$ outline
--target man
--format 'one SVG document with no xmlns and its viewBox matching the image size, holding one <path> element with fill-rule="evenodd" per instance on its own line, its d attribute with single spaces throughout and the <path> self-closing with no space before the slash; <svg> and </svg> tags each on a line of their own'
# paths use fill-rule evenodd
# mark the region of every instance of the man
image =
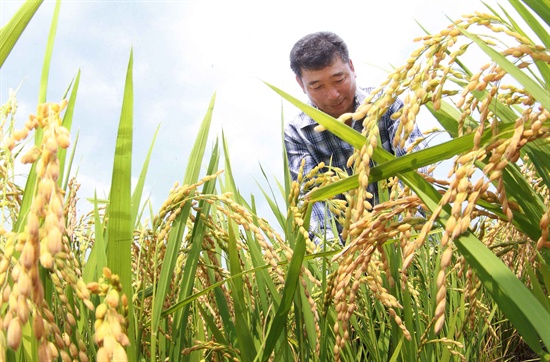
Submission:
<svg viewBox="0 0 550 362">
<path fill-rule="evenodd" d="M 329 32 L 318 32 L 304 36 L 294 45 L 290 53 L 290 66 L 296 76 L 296 80 L 309 99 L 311 105 L 335 118 L 349 112 L 354 112 L 373 88 L 361 88 L 356 85 L 356 73 L 345 42 L 336 34 Z M 296 181 L 303 158 L 305 160 L 304 175 L 321 162 L 341 169 L 351 175 L 353 170 L 347 167 L 347 161 L 354 151 L 353 147 L 328 131 L 317 132 L 313 129 L 319 124 L 302 112 L 295 117 L 285 128 L 285 144 L 292 178 Z M 404 148 L 393 148 L 393 142 L 398 122 L 391 119 L 391 115 L 404 105 L 398 99 L 379 121 L 379 130 L 383 148 L 395 155 L 400 156 L 406 153 L 405 149 L 417 138 L 423 136 L 418 128 L 414 129 Z M 310 230 L 315 241 L 319 242 L 320 238 L 332 239 L 342 230 L 338 224 L 337 234 L 331 228 L 332 221 L 330 213 L 325 207 L 325 203 L 314 203 L 310 225 Z M 374 195 L 373 206 L 378 200 L 378 192 L 376 184 L 370 184 L 367 190 Z M 351 122 L 350 126 L 359 132 L 363 129 L 362 120 Z"/>
</svg>

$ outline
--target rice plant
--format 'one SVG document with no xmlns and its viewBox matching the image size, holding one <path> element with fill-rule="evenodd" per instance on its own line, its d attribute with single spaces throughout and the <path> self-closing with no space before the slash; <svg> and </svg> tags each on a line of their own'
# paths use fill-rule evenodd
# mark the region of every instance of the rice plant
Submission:
<svg viewBox="0 0 550 362">
<path fill-rule="evenodd" d="M 395 69 L 356 112 L 334 120 L 269 84 L 276 92 L 313 117 L 324 128 L 341 136 L 357 149 L 350 161 L 356 172 L 351 177 L 337 170 L 322 173 L 323 165 L 292 183 L 287 172 L 276 185 L 286 202 L 278 206 L 273 190 L 262 191 L 262 201 L 268 204 L 279 224 L 275 228 L 257 213 L 257 198 L 244 199 L 234 181 L 226 140 L 222 137 L 208 154 L 205 148 L 216 100 L 214 94 L 199 131 L 183 179 L 175 183 L 157 212 L 141 200 L 149 159 L 143 164 L 137 186 L 132 190 L 133 54 L 129 56 L 109 200 L 94 199 L 89 212 L 78 216 L 79 181 L 70 173 L 75 142 L 70 135 L 80 78 L 78 72 L 64 99 L 48 103 L 41 92 L 36 114 L 19 116 L 15 92 L 2 106 L 0 124 L 0 172 L 2 176 L 0 219 L 0 361 L 52 360 L 149 361 L 173 360 L 290 361 L 372 360 L 376 361 L 519 360 L 534 359 L 550 360 L 549 240 L 550 130 L 548 7 L 546 2 L 510 0 L 517 13 L 487 8 L 487 12 L 466 15 L 438 33 L 418 37 L 419 46 L 404 65 Z M 397 96 L 404 100 L 398 133 L 405 140 L 422 106 L 428 109 L 436 118 L 451 140 L 396 159 L 378 146 L 377 120 Z M 308 226 L 312 202 L 326 201 L 344 227 L 345 245 L 327 239 L 317 245 L 309 239 Z M 1 65 L 42 2 L 28 1 L 0 33 Z M 58 1 L 45 59 L 41 89 L 46 89 L 59 8 Z M 471 71 L 463 61 L 471 48 L 480 48 L 487 56 L 487 64 Z M 365 185 L 379 181 L 382 203 L 369 205 Z M 352 131 L 342 121 L 363 118 L 364 133 Z M 29 166 L 24 186 L 14 174 L 19 161 Z M 448 176 L 442 176 L 440 161 L 452 160 Z M 531 27 L 528 34 L 516 23 L 522 19 Z M 432 169 L 425 175 L 415 171 L 424 165 Z M 344 193 L 345 202 L 332 198 Z"/>
</svg>

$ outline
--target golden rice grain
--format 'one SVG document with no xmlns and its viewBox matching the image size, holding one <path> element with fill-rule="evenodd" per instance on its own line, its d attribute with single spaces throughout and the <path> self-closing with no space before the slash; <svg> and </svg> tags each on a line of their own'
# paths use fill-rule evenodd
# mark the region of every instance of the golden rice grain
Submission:
<svg viewBox="0 0 550 362">
<path fill-rule="evenodd" d="M 7 329 L 7 334 L 6 339 L 8 347 L 14 350 L 18 349 L 22 339 L 22 326 L 20 320 L 16 317 L 11 320 Z"/>
</svg>

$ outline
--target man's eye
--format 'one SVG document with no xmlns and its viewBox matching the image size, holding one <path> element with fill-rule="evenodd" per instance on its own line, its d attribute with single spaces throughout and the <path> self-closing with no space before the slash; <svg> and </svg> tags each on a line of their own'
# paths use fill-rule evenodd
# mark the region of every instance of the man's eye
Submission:
<svg viewBox="0 0 550 362">
<path fill-rule="evenodd" d="M 343 78 L 336 80 L 336 83 L 342 83 L 345 79 L 346 78 Z"/>
</svg>

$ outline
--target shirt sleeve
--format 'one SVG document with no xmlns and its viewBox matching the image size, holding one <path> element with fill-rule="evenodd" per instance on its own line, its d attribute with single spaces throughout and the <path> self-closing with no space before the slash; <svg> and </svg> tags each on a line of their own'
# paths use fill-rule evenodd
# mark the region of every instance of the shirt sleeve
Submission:
<svg viewBox="0 0 550 362">
<path fill-rule="evenodd" d="M 403 148 L 399 144 L 395 147 L 393 146 L 400 120 L 401 119 L 393 120 L 391 119 L 391 115 L 400 110 L 403 106 L 402 100 L 397 99 L 383 116 L 379 127 L 384 149 L 385 149 L 398 157 L 405 155 L 407 151 L 418 139 L 423 138 L 423 135 L 416 123 L 413 129 L 406 141 Z M 421 141 L 413 148 L 412 152 L 424 149 L 427 145 L 425 141 Z M 427 171 L 427 167 L 422 167 L 417 171 L 425 173 Z"/>
<path fill-rule="evenodd" d="M 285 147 L 287 156 L 289 170 L 293 181 L 297 180 L 301 165 L 303 160 L 305 160 L 303 171 L 304 175 L 308 174 L 318 163 L 310 152 L 307 147 L 307 140 L 303 139 L 293 124 L 289 124 L 285 129 L 284 136 Z M 331 227 L 333 216 L 326 206 L 325 202 L 315 202 L 312 207 L 309 230 L 310 238 L 318 245 L 324 237 L 327 240 L 335 238 L 335 234 Z M 302 195 L 308 190 L 300 190 Z"/>
<path fill-rule="evenodd" d="M 304 158 L 305 162 L 303 173 L 306 174 L 316 166 L 315 161 L 308 151 L 305 141 L 299 134 L 294 125 L 290 124 L 285 128 L 284 137 L 285 148 L 287 155 L 288 165 L 292 180 L 296 181 L 299 173 L 302 161 Z"/>
</svg>

